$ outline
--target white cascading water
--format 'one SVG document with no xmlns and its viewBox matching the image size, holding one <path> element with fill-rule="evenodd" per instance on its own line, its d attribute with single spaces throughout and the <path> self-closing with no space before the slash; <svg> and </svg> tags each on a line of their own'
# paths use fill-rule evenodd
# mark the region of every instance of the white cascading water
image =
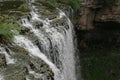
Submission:
<svg viewBox="0 0 120 80">
<path fill-rule="evenodd" d="M 1 54 L 5 54 L 7 64 L 14 64 L 15 62 L 13 61 L 15 60 L 11 58 L 11 57 L 6 51 L 3 47 L 0 47 L 0 52 Z M 1 79 L 0 78 L 0 80 L 1 80 Z"/>
<path fill-rule="evenodd" d="M 9 52 L 6 52 L 5 48 L 4 48 L 0 46 L 0 54 L 1 54 L 5 55 L 6 63 L 7 64 L 14 64 L 15 62 L 15 60 L 11 58 L 11 56 L 7 53 Z M 0 75 L 0 80 L 4 80 L 4 76 L 1 72 Z M 12 52 L 11 51 L 11 53 L 12 53 Z"/>
<path fill-rule="evenodd" d="M 59 71 L 55 65 L 51 62 L 50 62 L 46 56 L 42 53 L 36 45 L 35 45 L 29 40 L 23 36 L 15 36 L 15 41 L 19 46 L 23 47 L 27 50 L 29 50 L 27 51 L 31 54 L 30 55 L 38 57 L 44 61 L 44 62 L 48 64 L 53 71 L 55 74 L 56 72 L 55 79 L 60 75 L 58 75 Z M 58 78 L 58 80 L 59 80 L 59 79 Z"/>
<path fill-rule="evenodd" d="M 0 80 L 4 80 L 4 76 L 2 75 L 0 75 Z"/>
<path fill-rule="evenodd" d="M 72 24 L 65 14 L 60 10 L 58 8 L 59 14 L 60 15 L 56 18 L 59 19 L 65 18 L 66 23 L 61 25 L 51 25 L 52 20 L 46 19 L 48 18 L 44 19 L 40 18 L 41 16 L 42 15 L 38 14 L 36 6 L 32 5 L 31 6 L 31 16 L 29 20 L 26 16 L 26 18 L 22 18 L 22 25 L 27 28 L 29 28 L 32 33 L 37 37 L 40 44 L 39 46 L 34 44 L 31 40 L 28 39 L 29 36 L 27 37 L 21 35 L 17 36 L 15 36 L 15 43 L 16 43 L 20 46 L 25 48 L 30 54 L 32 56 L 38 57 L 44 61 L 46 63 L 47 63 L 54 73 L 55 74 L 54 77 L 55 80 L 76 80 L 75 72 L 75 68 L 74 53 L 73 37 L 72 33 L 73 29 L 73 25 Z M 32 23 L 36 22 L 43 23 L 43 26 L 39 29 Z M 64 30 L 62 31 L 57 31 L 59 30 Z M 34 0 L 33 1 L 34 3 Z"/>
</svg>

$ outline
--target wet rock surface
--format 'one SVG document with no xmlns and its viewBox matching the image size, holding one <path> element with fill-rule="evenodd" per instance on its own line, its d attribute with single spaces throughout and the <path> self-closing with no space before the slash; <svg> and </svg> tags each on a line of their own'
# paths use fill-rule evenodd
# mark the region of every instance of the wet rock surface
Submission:
<svg viewBox="0 0 120 80">
<path fill-rule="evenodd" d="M 31 55 L 29 55 L 29 54 L 25 49 L 18 46 L 13 46 L 11 47 L 10 45 L 9 50 L 10 50 L 14 53 L 11 56 L 14 60 L 15 61 L 14 64 L 5 64 L 7 63 L 6 58 L 4 54 L 0 54 L 0 74 L 1 72 L 4 76 L 4 80 L 28 80 L 26 79 L 35 80 L 54 80 L 54 74 L 47 64 L 44 62 L 39 58 L 35 57 Z"/>
<path fill-rule="evenodd" d="M 114 1 L 116 1 L 112 3 L 113 2 L 111 1 L 112 2 L 110 3 L 104 3 L 104 0 L 100 5 L 100 1 L 98 0 L 90 0 L 92 1 L 88 0 L 83 0 L 81 3 L 81 11 L 79 15 L 80 17 L 78 20 L 74 21 L 77 28 L 79 28 L 81 30 L 89 30 L 94 29 L 96 28 L 95 23 L 97 22 L 101 22 L 106 23 L 104 22 L 108 23 L 107 22 L 115 23 L 113 22 L 119 23 L 120 21 L 119 22 L 120 16 L 120 1 L 118 0 L 113 0 Z M 110 2 L 110 1 L 107 1 L 109 2 Z"/>
<path fill-rule="evenodd" d="M 1 72 L 6 68 L 7 64 L 6 65 L 5 55 L 0 53 L 0 72 Z"/>
<path fill-rule="evenodd" d="M 100 0 L 83 0 L 81 4 L 81 12 L 79 16 L 80 16 L 80 17 L 74 25 L 75 25 L 75 28 L 78 40 L 79 46 L 78 44 L 80 50 L 85 49 L 91 49 L 89 48 L 93 49 L 97 48 L 112 47 L 112 46 L 118 48 L 116 47 L 120 47 L 119 43 L 120 39 L 119 40 L 120 34 L 119 35 L 120 29 L 120 27 L 119 29 L 120 23 L 119 19 L 120 13 L 120 8 L 119 10 L 120 6 L 119 8 L 120 4 L 120 1 L 118 0 L 116 0 L 116 2 L 109 4 L 108 5 L 104 3 L 100 4 L 99 2 L 96 2 Z"/>
</svg>

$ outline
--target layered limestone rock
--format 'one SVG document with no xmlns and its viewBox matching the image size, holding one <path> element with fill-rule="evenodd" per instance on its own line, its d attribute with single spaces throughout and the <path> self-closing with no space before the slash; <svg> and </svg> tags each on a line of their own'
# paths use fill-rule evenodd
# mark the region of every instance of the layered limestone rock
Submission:
<svg viewBox="0 0 120 80">
<path fill-rule="evenodd" d="M 81 7 L 81 12 L 79 16 L 80 16 L 80 17 L 75 24 L 78 28 L 82 30 L 86 30 L 93 29 L 94 25 L 93 27 L 94 16 L 95 18 L 95 13 L 94 9 L 91 9 L 95 7 L 94 5 L 94 1 L 96 0 L 82 0 L 81 5 L 80 3 Z"/>
<path fill-rule="evenodd" d="M 120 23 L 120 1 L 118 0 L 115 4 L 110 7 L 105 7 L 107 8 L 103 7 L 105 8 L 102 7 L 97 13 L 95 19 L 95 21 L 104 22 L 112 21 L 110 22 L 114 21 L 112 22 L 116 22 Z"/>
<path fill-rule="evenodd" d="M 106 5 L 102 3 L 100 5 L 97 1 L 99 0 L 83 0 L 83 2 L 81 4 L 81 11 L 79 20 L 77 21 L 75 25 L 76 27 L 76 32 L 78 40 L 78 45 L 80 50 L 81 48 L 81 50 L 88 49 L 86 50 L 93 48 L 91 49 L 110 47 L 110 48 L 112 47 L 116 48 L 120 47 L 119 43 L 120 41 L 119 36 L 120 38 L 120 26 L 119 28 L 120 24 L 120 1 L 118 0 L 114 3 L 112 3 L 108 5 Z"/>
<path fill-rule="evenodd" d="M 83 30 L 87 30 L 94 29 L 96 27 L 94 23 L 97 22 L 111 22 L 115 23 L 113 22 L 119 23 L 120 21 L 120 2 L 119 0 L 117 1 L 113 4 L 107 3 L 110 5 L 105 4 L 107 5 L 101 5 L 105 3 L 99 4 L 98 0 L 83 0 L 83 2 L 81 4 L 81 11 L 79 20 L 76 22 L 76 26 L 80 29 Z"/>
</svg>

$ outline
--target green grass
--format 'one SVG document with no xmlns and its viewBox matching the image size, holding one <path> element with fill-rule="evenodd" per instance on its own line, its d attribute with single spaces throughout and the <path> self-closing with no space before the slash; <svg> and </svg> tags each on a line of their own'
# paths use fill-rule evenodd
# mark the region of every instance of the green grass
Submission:
<svg viewBox="0 0 120 80">
<path fill-rule="evenodd" d="M 20 5 L 18 9 L 22 10 L 23 11 L 29 10 L 28 9 L 27 5 L 28 4 L 24 3 Z"/>
<path fill-rule="evenodd" d="M 1 41 L 0 42 L 5 43 L 11 42 L 13 38 L 14 35 L 18 33 L 17 32 L 21 31 L 20 30 L 20 28 L 18 24 L 16 23 L 11 23 L 13 22 L 9 23 L 0 23 L 0 37 Z"/>
<path fill-rule="evenodd" d="M 29 12 L 27 6 L 27 5 L 24 1 L 18 0 L 12 0 L 14 1 L 11 0 L 10 1 L 6 1 L 0 2 L 0 43 L 7 44 L 9 42 L 11 42 L 14 36 L 15 35 L 19 33 L 21 28 L 20 26 L 16 21 L 17 18 L 26 14 L 28 14 L 25 12 Z"/>
<path fill-rule="evenodd" d="M 82 76 L 84 80 L 120 80 L 120 49 L 96 49 L 98 50 L 87 52 L 81 53 L 81 64 L 82 68 L 81 70 Z"/>
</svg>

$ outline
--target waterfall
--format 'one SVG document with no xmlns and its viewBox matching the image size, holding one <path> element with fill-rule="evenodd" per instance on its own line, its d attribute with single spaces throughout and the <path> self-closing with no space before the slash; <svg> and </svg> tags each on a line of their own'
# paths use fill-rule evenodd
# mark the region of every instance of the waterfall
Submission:
<svg viewBox="0 0 120 80">
<path fill-rule="evenodd" d="M 69 19 L 65 14 L 65 13 L 58 9 L 55 10 L 57 10 L 59 14 L 58 15 L 55 19 L 51 20 L 48 18 L 42 18 L 41 14 L 38 11 L 40 10 L 36 7 L 40 7 L 33 4 L 30 5 L 31 11 L 30 15 L 21 19 L 22 23 L 23 26 L 30 29 L 30 32 L 37 38 L 38 42 L 38 44 L 33 43 L 33 40 L 26 35 L 21 35 L 15 36 L 15 40 L 14 40 L 16 44 L 24 48 L 28 51 L 30 56 L 33 56 L 38 57 L 42 60 L 47 64 L 48 64 L 50 68 L 51 68 L 54 73 L 54 79 L 57 80 L 76 80 L 75 71 L 75 65 L 74 56 L 75 50 L 74 52 L 73 37 L 73 26 Z M 60 20 L 62 19 L 64 20 L 60 23 L 51 23 L 54 22 L 56 20 Z M 28 78 L 25 79 L 29 80 Z M 34 2 L 34 0 L 31 1 Z M 34 73 L 34 71 L 31 72 Z"/>
<path fill-rule="evenodd" d="M 15 36 L 15 40 L 17 40 L 15 42 L 20 46 L 25 48 L 27 51 L 28 49 L 28 51 L 30 54 L 31 55 L 38 57 L 44 61 L 44 62 L 48 64 L 53 71 L 53 72 L 57 74 L 56 76 L 55 74 L 55 79 L 59 76 L 59 74 L 58 76 L 59 71 L 54 64 L 50 62 L 46 56 L 40 51 L 38 47 L 34 45 L 31 41 L 26 38 L 22 36 Z M 58 78 L 58 80 L 59 80 L 59 79 Z"/>
<path fill-rule="evenodd" d="M 4 76 L 2 75 L 0 75 L 0 80 L 4 80 Z"/>
</svg>

